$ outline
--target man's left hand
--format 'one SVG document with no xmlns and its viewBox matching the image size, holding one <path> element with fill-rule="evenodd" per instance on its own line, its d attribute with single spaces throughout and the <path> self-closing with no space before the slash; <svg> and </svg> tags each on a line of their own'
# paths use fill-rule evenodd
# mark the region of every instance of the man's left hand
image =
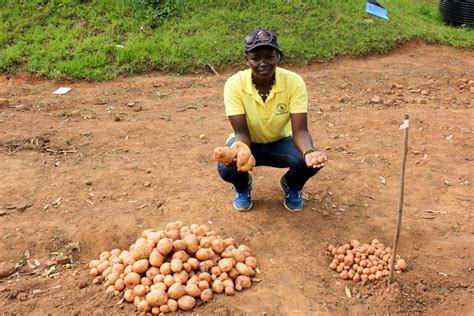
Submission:
<svg viewBox="0 0 474 316">
<path fill-rule="evenodd" d="M 327 154 L 323 152 L 322 152 L 317 151 L 306 154 L 305 159 L 305 161 L 308 167 L 316 168 L 320 168 L 324 167 L 327 163 L 328 159 Z"/>
</svg>

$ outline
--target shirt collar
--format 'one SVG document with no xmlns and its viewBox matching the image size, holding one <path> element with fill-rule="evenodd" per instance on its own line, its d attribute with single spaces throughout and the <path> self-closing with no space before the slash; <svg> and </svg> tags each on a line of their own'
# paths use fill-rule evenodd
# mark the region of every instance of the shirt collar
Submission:
<svg viewBox="0 0 474 316">
<path fill-rule="evenodd" d="M 273 92 L 276 93 L 281 92 L 285 90 L 285 86 L 283 82 L 283 77 L 281 72 L 281 68 L 277 67 L 276 66 L 275 75 L 275 85 L 273 88 Z M 253 93 L 253 89 L 252 74 L 251 69 L 247 69 L 246 72 L 247 72 L 245 76 L 244 77 L 244 81 L 242 87 L 245 92 L 246 93 L 250 95 L 254 94 Z"/>
</svg>

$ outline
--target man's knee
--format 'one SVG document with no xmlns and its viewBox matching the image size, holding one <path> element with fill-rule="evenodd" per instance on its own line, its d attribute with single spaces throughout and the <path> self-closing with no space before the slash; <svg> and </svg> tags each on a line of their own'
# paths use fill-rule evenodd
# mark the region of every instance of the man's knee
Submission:
<svg viewBox="0 0 474 316">
<path fill-rule="evenodd" d="M 295 168 L 294 166 L 296 172 L 310 176 L 310 177 L 315 175 L 319 170 L 318 168 L 308 167 L 306 163 L 302 157 L 299 159 L 297 159 L 295 166 Z"/>
<path fill-rule="evenodd" d="M 235 166 L 227 166 L 221 163 L 218 163 L 217 166 L 218 172 L 221 178 L 227 181 L 228 181 L 234 177 L 237 172 Z"/>
</svg>

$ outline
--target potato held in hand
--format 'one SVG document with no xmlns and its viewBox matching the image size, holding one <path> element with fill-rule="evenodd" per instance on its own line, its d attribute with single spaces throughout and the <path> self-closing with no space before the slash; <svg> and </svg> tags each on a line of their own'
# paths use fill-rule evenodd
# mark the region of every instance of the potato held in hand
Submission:
<svg viewBox="0 0 474 316">
<path fill-rule="evenodd" d="M 237 155 L 231 148 L 225 147 L 216 147 L 214 150 L 212 158 L 214 161 L 222 163 L 228 165 L 233 163 Z"/>
<path fill-rule="evenodd" d="M 256 163 L 255 159 L 251 153 L 250 151 L 241 151 L 237 156 L 237 170 L 240 172 L 248 172 L 252 170 L 255 167 Z"/>
<path fill-rule="evenodd" d="M 242 142 L 238 141 L 236 141 L 231 145 L 231 149 L 238 155 L 240 152 L 245 151 L 251 153 L 251 151 L 248 145 Z"/>
</svg>

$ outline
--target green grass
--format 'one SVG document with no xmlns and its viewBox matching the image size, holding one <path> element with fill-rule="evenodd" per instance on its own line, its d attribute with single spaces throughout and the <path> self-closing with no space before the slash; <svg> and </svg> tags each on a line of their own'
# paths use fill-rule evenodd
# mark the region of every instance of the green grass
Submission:
<svg viewBox="0 0 474 316">
<path fill-rule="evenodd" d="M 365 55 L 376 52 L 388 52 L 399 43 L 413 38 L 460 47 L 474 49 L 474 28 L 457 28 L 444 25 L 438 14 L 438 0 L 380 0 L 389 9 L 390 22 L 365 14 L 365 0 L 315 0 L 311 1 L 293 0 L 228 1 L 222 0 L 161 0 L 173 14 L 164 18 L 154 19 L 155 14 L 146 7 L 138 4 L 141 0 L 18 0 L 0 0 L 0 72 L 26 71 L 55 79 L 68 77 L 95 80 L 104 80 L 120 75 L 144 73 L 156 70 L 182 72 L 189 72 L 205 69 L 209 63 L 217 69 L 243 63 L 243 37 L 258 27 L 275 30 L 285 54 L 285 62 L 292 64 L 326 60 L 338 55 Z"/>
</svg>

